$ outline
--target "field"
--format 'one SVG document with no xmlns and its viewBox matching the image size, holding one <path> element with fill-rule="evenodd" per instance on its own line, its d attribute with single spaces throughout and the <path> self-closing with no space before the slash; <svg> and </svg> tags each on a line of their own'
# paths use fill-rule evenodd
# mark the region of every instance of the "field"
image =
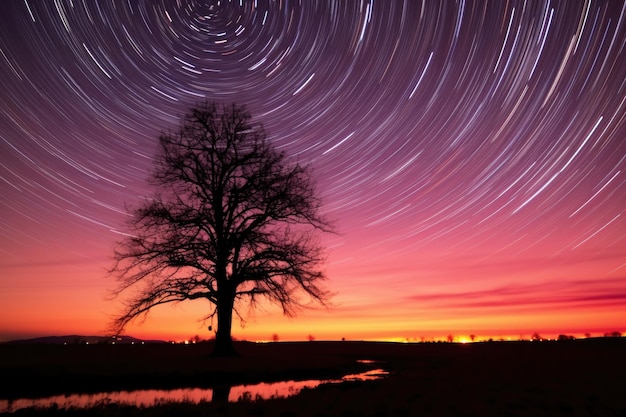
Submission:
<svg viewBox="0 0 626 417">
<path fill-rule="evenodd" d="M 209 344 L 183 345 L 154 344 L 138 345 L 0 345 L 1 398 L 17 398 L 69 393 L 155 388 L 208 387 L 291 379 L 334 378 L 361 370 L 369 365 L 355 362 L 364 359 L 379 361 L 376 365 L 391 371 L 386 379 L 323 385 L 292 397 L 234 403 L 166 404 L 150 408 L 139 408 L 109 404 L 89 410 L 89 415 L 116 416 L 156 416 L 179 415 L 228 416 L 554 416 L 626 416 L 626 338 L 598 338 L 593 339 L 547 342 L 502 342 L 455 344 L 444 343 L 406 344 L 368 342 L 316 342 L 259 344 L 237 343 L 241 357 L 224 359 L 209 357 Z M 23 409 L 12 415 L 84 415 L 86 411 L 53 409 Z"/>
</svg>

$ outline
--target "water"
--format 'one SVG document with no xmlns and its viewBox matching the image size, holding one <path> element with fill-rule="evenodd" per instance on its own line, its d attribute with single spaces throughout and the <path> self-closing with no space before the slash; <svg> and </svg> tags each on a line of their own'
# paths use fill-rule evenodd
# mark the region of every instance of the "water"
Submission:
<svg viewBox="0 0 626 417">
<path fill-rule="evenodd" d="M 340 379 L 327 380 L 284 381 L 269 383 L 261 383 L 248 385 L 226 386 L 212 389 L 186 388 L 167 390 L 158 390 L 154 389 L 146 390 L 108 392 L 89 394 L 56 395 L 44 398 L 8 400 L 0 398 L 0 413 L 16 411 L 23 408 L 34 407 L 48 408 L 54 405 L 60 409 L 79 408 L 91 408 L 108 404 L 117 404 L 130 405 L 138 407 L 147 407 L 174 402 L 185 402 L 197 404 L 201 402 L 220 401 L 230 401 L 228 402 L 259 400 L 292 396 L 298 394 L 303 388 L 314 388 L 323 383 L 339 383 L 349 381 L 362 381 L 379 379 L 385 377 L 388 373 L 381 368 L 345 376 Z"/>
</svg>

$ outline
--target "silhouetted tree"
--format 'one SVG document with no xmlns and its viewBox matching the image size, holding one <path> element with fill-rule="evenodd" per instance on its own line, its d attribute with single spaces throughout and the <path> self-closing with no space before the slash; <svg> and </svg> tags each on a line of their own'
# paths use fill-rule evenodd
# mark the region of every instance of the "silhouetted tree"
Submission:
<svg viewBox="0 0 626 417">
<path fill-rule="evenodd" d="M 307 299 L 324 303 L 330 295 L 319 285 L 326 277 L 319 268 L 324 256 L 323 249 L 315 239 L 317 231 L 332 232 L 332 225 L 318 213 L 320 204 L 308 167 L 291 161 L 269 144 L 262 126 L 251 122 L 251 116 L 244 107 L 235 105 L 220 107 L 213 103 L 204 103 L 192 109 L 184 118 L 178 131 L 160 135 L 160 152 L 156 158 L 151 181 L 157 192 L 132 211 L 131 230 L 115 251 L 116 263 L 111 271 L 119 281 L 113 296 L 136 290 L 127 300 L 123 312 L 112 324 L 117 333 L 138 316 L 144 317 L 154 307 L 167 303 L 201 299 L 211 301 L 211 311 L 205 320 L 218 315 L 214 355 L 234 355 L 231 333 L 233 311 L 242 319 L 239 308 L 243 303 L 253 307 L 260 296 L 278 304 L 286 315 L 291 315 L 306 302 L 298 296 L 307 294 Z"/>
</svg>

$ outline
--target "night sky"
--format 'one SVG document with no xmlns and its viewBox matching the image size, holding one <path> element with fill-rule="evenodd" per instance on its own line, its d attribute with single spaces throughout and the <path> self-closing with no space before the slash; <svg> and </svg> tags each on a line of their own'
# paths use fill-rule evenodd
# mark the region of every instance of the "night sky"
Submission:
<svg viewBox="0 0 626 417">
<path fill-rule="evenodd" d="M 247 105 L 255 120 L 263 124 L 272 143 L 299 161 L 312 164 L 325 214 L 336 220 L 338 235 L 323 236 L 328 251 L 328 288 L 336 294 L 330 309 L 305 310 L 293 319 L 283 318 L 275 307 L 267 306 L 252 314 L 242 327 L 235 321 L 233 335 L 250 339 L 305 339 L 309 333 L 320 339 L 374 339 L 417 340 L 474 334 L 478 337 L 598 333 L 626 330 L 626 7 L 625 1 L 354 1 L 178 1 L 4 0 L 0 7 L 0 340 L 48 334 L 101 334 L 120 305 L 105 298 L 116 282 L 105 273 L 112 264 L 114 242 L 123 238 L 126 208 L 152 192 L 146 184 L 160 131 L 175 128 L 190 106 L 204 100 Z M 199 301 L 159 308 L 141 325 L 130 326 L 128 334 L 166 338 L 210 336 L 200 318 L 208 313 L 208 304 Z"/>
</svg>

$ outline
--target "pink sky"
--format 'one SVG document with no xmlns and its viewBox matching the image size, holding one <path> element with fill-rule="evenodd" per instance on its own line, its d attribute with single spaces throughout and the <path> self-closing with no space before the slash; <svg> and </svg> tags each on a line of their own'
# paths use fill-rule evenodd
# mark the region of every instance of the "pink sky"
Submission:
<svg viewBox="0 0 626 417">
<path fill-rule="evenodd" d="M 368 251 L 356 243 L 332 248 L 327 263 L 328 288 L 335 293 L 330 307 L 303 310 L 294 318 L 284 318 L 275 307 L 265 306 L 253 313 L 242 328 L 237 320 L 232 328 L 235 337 L 248 340 L 267 340 L 277 333 L 282 340 L 305 340 L 310 333 L 317 339 L 356 339 L 399 340 L 444 339 L 449 333 L 459 338 L 474 334 L 479 338 L 528 337 L 535 331 L 548 338 L 562 333 L 582 336 L 585 332 L 597 335 L 612 331 L 624 331 L 624 316 L 616 313 L 624 308 L 623 268 L 614 268 L 621 257 L 609 255 L 588 259 L 556 254 L 546 258 L 535 252 L 511 260 L 502 256 L 492 259 L 469 258 L 451 255 L 437 259 L 424 259 L 394 252 L 368 257 Z M 41 246 L 38 263 L 23 262 L 3 265 L 3 272 L 15 278 L 13 285 L 4 284 L 0 295 L 2 340 L 48 335 L 83 334 L 105 334 L 109 317 L 118 311 L 119 301 L 106 300 L 107 290 L 115 283 L 104 271 L 110 264 L 101 255 L 102 247 L 93 250 L 93 258 L 72 257 L 68 249 Z M 213 335 L 199 319 L 207 313 L 207 304 L 201 300 L 157 308 L 145 322 L 131 325 L 125 333 L 136 337 L 181 340 L 197 335 L 206 339 Z"/>
</svg>

